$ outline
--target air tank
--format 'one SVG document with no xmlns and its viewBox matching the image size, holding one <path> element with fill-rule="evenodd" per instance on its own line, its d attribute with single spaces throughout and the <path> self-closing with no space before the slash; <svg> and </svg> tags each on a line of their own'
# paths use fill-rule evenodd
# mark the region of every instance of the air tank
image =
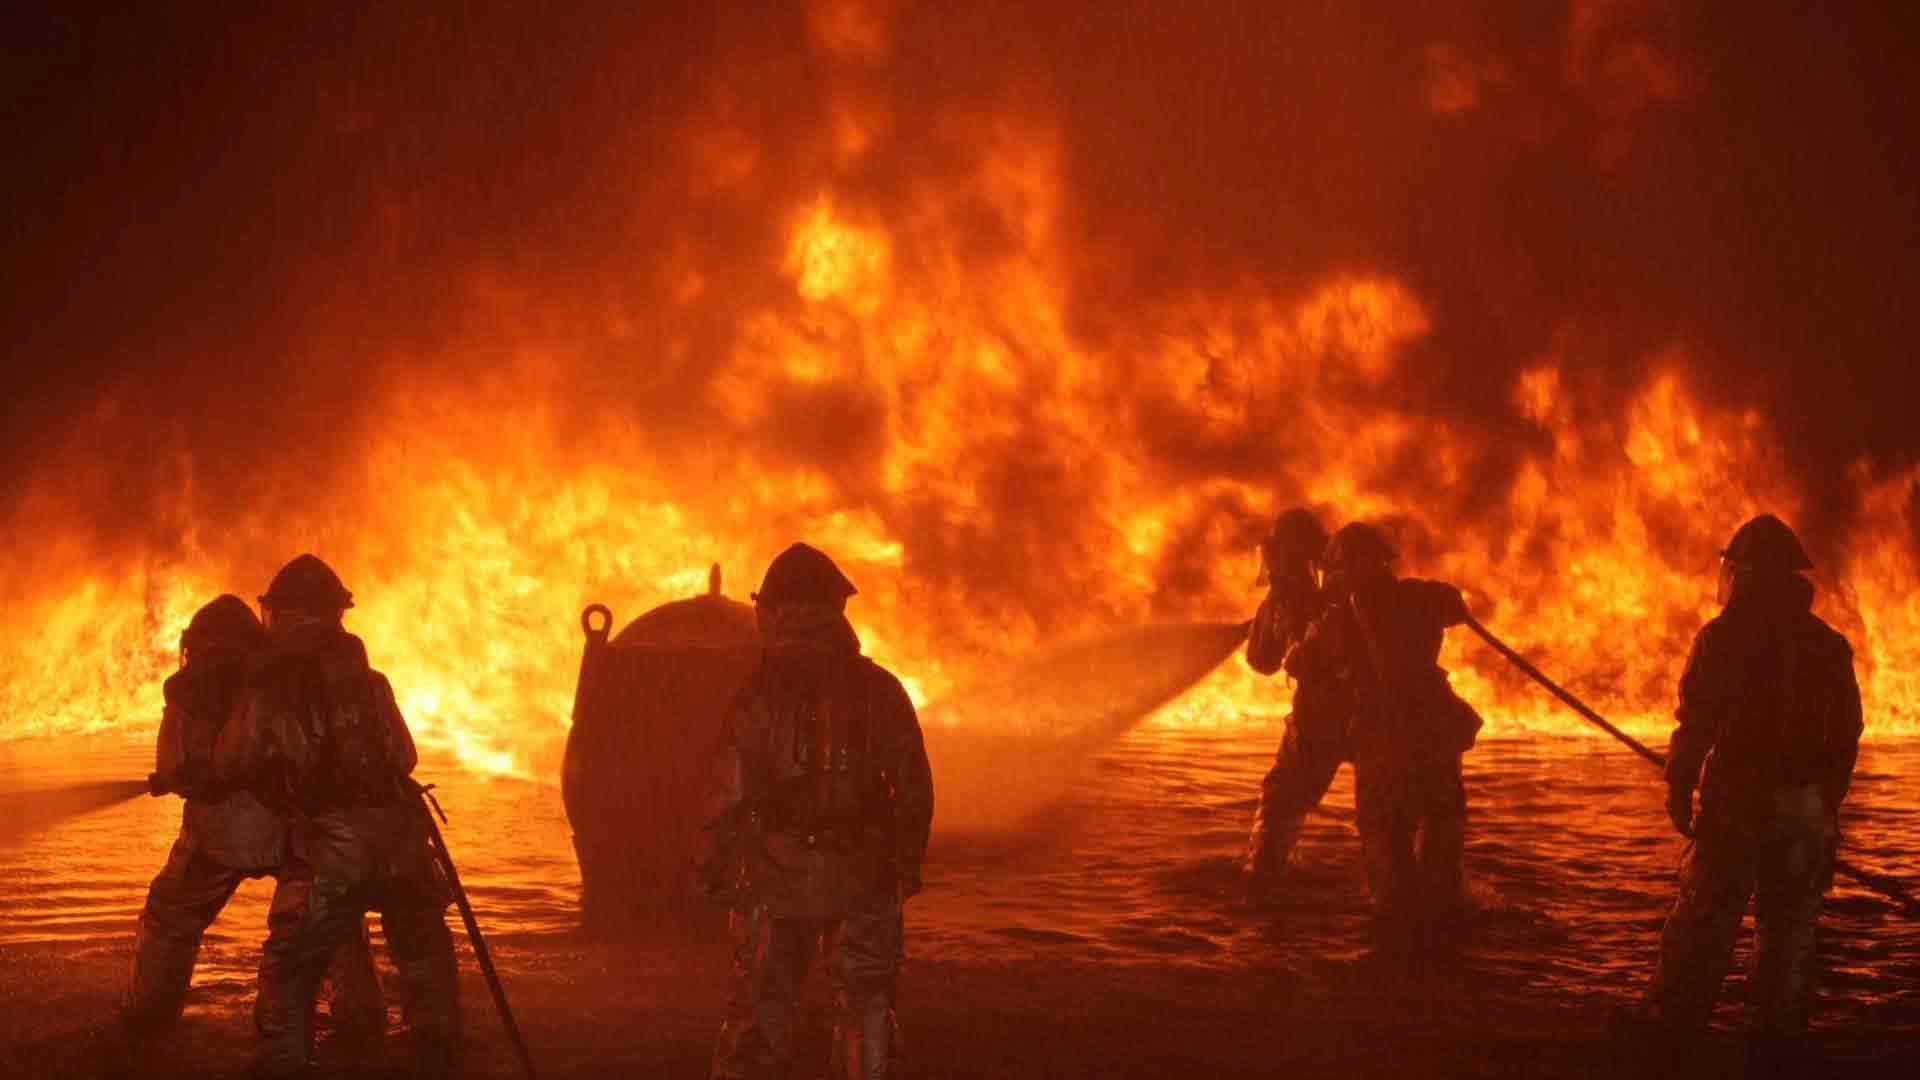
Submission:
<svg viewBox="0 0 1920 1080">
<path fill-rule="evenodd" d="M 581 616 L 586 642 L 563 764 L 562 792 L 582 876 L 582 921 L 590 932 L 626 936 L 663 934 L 717 937 L 724 933 L 725 914 L 698 895 L 690 868 L 695 853 L 710 762 L 728 704 L 757 667 L 760 645 L 753 608 L 721 595 L 719 567 L 713 567 L 708 595 L 667 603 L 640 616 L 612 636 L 613 613 L 600 603 L 589 606 Z"/>
</svg>

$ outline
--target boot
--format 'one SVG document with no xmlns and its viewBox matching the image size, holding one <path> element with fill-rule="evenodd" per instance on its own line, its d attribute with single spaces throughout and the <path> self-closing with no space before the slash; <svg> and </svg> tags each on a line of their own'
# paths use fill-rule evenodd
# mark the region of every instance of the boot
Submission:
<svg viewBox="0 0 1920 1080">
<path fill-rule="evenodd" d="M 197 939 L 185 943 L 162 936 L 143 924 L 136 935 L 134 969 L 130 987 L 120 1011 L 120 1021 L 128 1030 L 148 1035 L 161 1034 L 173 1027 L 181 1016 L 196 960 L 199 943 Z"/>
<path fill-rule="evenodd" d="M 894 1013 L 883 1000 L 877 1000 L 859 1015 L 839 1018 L 835 1026 L 832 1057 L 828 1072 L 829 1080 L 885 1080 L 894 1075 L 892 1068 L 896 1050 L 897 1028 Z"/>
<path fill-rule="evenodd" d="M 431 1080 L 442 1080 L 455 1075 L 459 1054 L 459 1043 L 455 1038 L 436 1032 L 415 1031 L 413 1035 L 413 1045 L 416 1075 Z"/>
</svg>

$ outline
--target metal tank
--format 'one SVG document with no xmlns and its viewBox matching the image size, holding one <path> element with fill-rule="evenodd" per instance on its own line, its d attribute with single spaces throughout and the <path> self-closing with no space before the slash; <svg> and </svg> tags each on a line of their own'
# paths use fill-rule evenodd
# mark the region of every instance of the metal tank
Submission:
<svg viewBox="0 0 1920 1080">
<path fill-rule="evenodd" d="M 724 932 L 726 915 L 698 896 L 691 871 L 710 756 L 718 740 L 725 709 L 759 662 L 759 641 L 753 608 L 721 596 L 719 567 L 713 567 L 708 595 L 668 603 L 643 614 L 610 638 L 613 616 L 605 605 L 592 604 L 581 615 L 586 642 L 563 766 L 562 792 L 583 880 L 583 922 L 590 931 L 626 935 L 660 933 L 718 936 Z"/>
</svg>

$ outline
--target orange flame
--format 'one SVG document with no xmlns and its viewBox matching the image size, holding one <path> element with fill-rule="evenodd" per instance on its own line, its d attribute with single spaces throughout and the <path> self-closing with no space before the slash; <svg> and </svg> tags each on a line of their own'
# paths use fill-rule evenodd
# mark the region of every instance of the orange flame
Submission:
<svg viewBox="0 0 1920 1080">
<path fill-rule="evenodd" d="M 1389 271 L 1356 266 L 1294 291 L 1246 281 L 1121 315 L 1121 335 L 1075 331 L 1058 138 L 999 116 L 943 120 L 974 156 L 952 186 L 928 186 L 888 216 L 866 208 L 852 187 L 795 194 L 779 292 L 739 297 L 729 351 L 699 384 L 700 406 L 729 425 L 660 464 L 629 421 L 572 408 L 602 356 L 535 333 L 485 380 L 389 379 L 372 392 L 387 424 L 365 431 L 358 477 L 302 506 L 178 531 L 181 542 L 105 552 L 64 534 L 58 474 L 30 475 L 23 519 L 41 521 L 43 541 L 0 557 L 10 616 L 0 628 L 0 738 L 151 729 L 186 618 L 216 592 L 256 593 L 279 560 L 310 549 L 333 561 L 360 599 L 349 621 L 393 680 L 418 737 L 479 770 L 552 777 L 570 711 L 584 604 L 603 600 L 622 618 L 701 590 L 715 560 L 740 596 L 774 552 L 801 535 L 838 556 L 863 590 L 851 612 L 872 653 L 899 670 L 922 702 L 1040 640 L 1157 618 L 1246 618 L 1254 606 L 1253 522 L 1300 496 L 1336 519 L 1386 518 L 1407 542 L 1406 570 L 1462 583 L 1477 613 L 1604 712 L 1645 730 L 1661 723 L 1691 634 L 1710 613 L 1714 554 L 1741 519 L 1764 508 L 1792 520 L 1805 508 L 1764 416 L 1711 409 L 1689 383 L 1683 348 L 1651 358 L 1651 373 L 1618 416 L 1595 418 L 1559 356 L 1543 356 L 1510 390 L 1518 416 L 1533 427 L 1510 481 L 1471 516 L 1454 510 L 1498 434 L 1380 400 L 1406 349 L 1433 330 L 1427 303 Z M 1820 611 L 1855 640 L 1873 733 L 1911 730 L 1920 717 L 1920 573 L 1903 518 L 1920 470 L 1879 476 L 1857 474 L 1865 514 L 1820 574 Z M 1446 661 L 1496 733 L 1585 731 L 1475 644 L 1453 641 Z M 1161 723 L 1232 722 L 1277 711 L 1287 692 L 1234 666 L 1161 715 Z M 688 193 L 770 181 L 752 137 L 718 127 L 689 142 Z M 660 310 L 711 302 L 725 255 L 691 245 L 664 258 Z M 886 27 L 858 5 L 833 5 L 814 30 L 833 49 L 868 57 L 887 49 Z M 887 120 L 849 97 L 822 138 L 847 166 Z M 778 461 L 732 444 L 729 433 L 804 421 L 799 454 Z M 633 364 L 643 394 L 651 369 L 684 363 L 687 342 L 668 332 L 655 359 Z M 848 414 L 877 419 L 878 445 L 845 447 Z M 625 314 L 582 316 L 615 341 L 630 336 Z M 1016 563 L 1030 570 L 1016 595 L 996 575 Z M 981 242 L 983 216 L 1000 234 Z"/>
</svg>

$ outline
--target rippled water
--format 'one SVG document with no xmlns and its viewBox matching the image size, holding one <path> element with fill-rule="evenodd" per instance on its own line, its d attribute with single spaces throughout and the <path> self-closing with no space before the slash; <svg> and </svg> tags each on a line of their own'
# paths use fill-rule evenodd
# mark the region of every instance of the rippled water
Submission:
<svg viewBox="0 0 1920 1080">
<path fill-rule="evenodd" d="M 1371 946 L 1352 810 L 1352 771 L 1343 769 L 1321 813 L 1310 819 L 1290 875 L 1293 889 L 1274 910 L 1250 910 L 1236 902 L 1233 860 L 1242 847 L 1259 777 L 1270 762 L 1276 731 L 1147 729 L 1130 736 L 1093 762 L 1077 797 L 1043 820 L 1048 842 L 1037 846 L 960 837 L 941 843 L 923 933 L 941 948 L 1071 949 L 1117 964 L 1187 965 L 1204 969 L 1275 969 L 1309 978 L 1327 962 L 1357 958 Z M 1609 741 L 1579 738 L 1484 741 L 1466 760 L 1471 814 L 1467 868 L 1482 913 L 1467 949 L 1495 997 L 1577 999 L 1600 995 L 1623 999 L 1637 993 L 1648 973 L 1654 939 L 1674 892 L 1674 874 L 1684 843 L 1666 824 L 1661 789 L 1651 769 Z M 1920 1022 L 1920 925 L 1868 890 L 1841 881 L 1828 897 L 1822 947 L 1828 970 L 1822 1009 L 1823 1022 L 1911 1028 Z M 1917 758 L 1913 745 L 1899 742 L 1866 746 L 1843 818 L 1844 858 L 1920 884 L 1920 859 L 1913 848 L 1917 794 L 1902 781 Z"/>
<path fill-rule="evenodd" d="M 1279 730 L 1264 725 L 1185 729 L 1149 723 L 1087 762 L 1067 798 L 1015 832 L 956 833 L 937 829 L 927 869 L 928 891 L 911 908 L 914 953 L 963 963 L 1062 962 L 1175 967 L 1236 977 L 1273 973 L 1302 980 L 1329 979 L 1368 951 L 1369 939 L 1346 770 L 1305 832 L 1287 896 L 1273 909 L 1250 909 L 1239 900 L 1233 864 Z M 1647 766 L 1607 740 L 1549 738 L 1486 741 L 1468 757 L 1471 822 L 1467 867 L 1483 912 L 1467 944 L 1484 1007 L 1518 1010 L 1626 998 L 1644 981 L 1682 847 L 1665 823 L 1659 787 Z M 59 944 L 100 956 L 124 955 L 147 882 L 161 864 L 177 827 L 179 802 L 142 798 L 35 833 L 0 854 L 0 945 Z M 452 820 L 445 830 L 489 932 L 514 945 L 511 962 L 538 966 L 542 941 L 559 947 L 572 937 L 580 885 L 558 790 L 540 783 L 467 777 L 428 765 Z M 1822 1024 L 1908 1030 L 1920 1027 L 1920 926 L 1871 893 L 1842 881 L 1829 898 L 1822 945 L 1828 972 L 1820 1015 Z M 1920 795 L 1903 780 L 1920 761 L 1920 746 L 1868 742 L 1844 817 L 1845 858 L 1920 885 L 1920 862 L 1913 845 Z M 244 887 L 210 934 L 197 981 L 219 1000 L 245 1001 L 272 884 L 262 880 Z M 0 791 L 142 773 L 149 759 L 135 747 L 97 748 L 56 758 L 17 746 L 0 759 Z"/>
</svg>

